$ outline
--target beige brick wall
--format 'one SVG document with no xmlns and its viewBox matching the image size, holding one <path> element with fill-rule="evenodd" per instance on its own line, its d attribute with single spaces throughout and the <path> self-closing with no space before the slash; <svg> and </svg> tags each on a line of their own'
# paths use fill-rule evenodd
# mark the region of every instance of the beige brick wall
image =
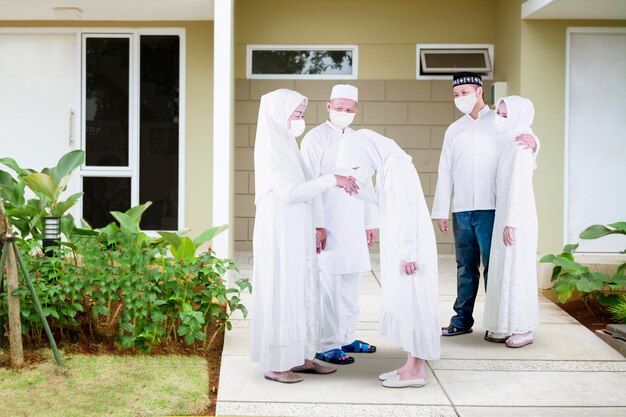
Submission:
<svg viewBox="0 0 626 417">
<path fill-rule="evenodd" d="M 432 204 L 437 178 L 437 168 L 445 130 L 449 124 L 462 115 L 453 106 L 450 81 L 384 80 L 360 80 L 349 82 L 359 88 L 359 110 L 351 128 L 369 128 L 394 139 L 411 156 L 419 174 L 429 208 Z M 305 118 L 308 129 L 327 120 L 326 102 L 332 87 L 337 81 L 262 80 L 237 79 L 236 83 L 235 126 L 235 220 L 234 230 L 236 250 L 251 250 L 254 224 L 254 176 L 253 153 L 259 102 L 261 95 L 278 88 L 292 88 L 308 97 L 309 103 Z M 454 252 L 452 236 L 441 234 L 435 226 L 439 254 L 450 254 Z"/>
</svg>

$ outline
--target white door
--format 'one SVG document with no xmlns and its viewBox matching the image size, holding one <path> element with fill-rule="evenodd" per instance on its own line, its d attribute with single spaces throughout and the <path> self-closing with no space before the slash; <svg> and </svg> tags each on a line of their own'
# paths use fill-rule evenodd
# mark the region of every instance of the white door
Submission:
<svg viewBox="0 0 626 417">
<path fill-rule="evenodd" d="M 36 35 L 32 34 L 0 34 L 0 157 L 12 157 L 22 166 L 39 170 L 47 166 L 54 166 L 62 155 L 76 148 L 71 142 L 74 138 L 73 113 L 76 108 L 75 104 L 77 84 L 77 51 L 75 35 L 55 34 Z"/>
<path fill-rule="evenodd" d="M 567 82 L 568 91 L 567 140 L 568 146 L 566 184 L 567 182 L 566 243 L 580 242 L 579 252 L 618 252 L 626 249 L 626 239 L 622 236 L 613 235 L 594 240 L 581 240 L 578 234 L 592 224 L 608 224 L 626 220 L 626 29 L 592 29 L 582 30 L 570 29 L 569 34 L 569 76 Z"/>
</svg>

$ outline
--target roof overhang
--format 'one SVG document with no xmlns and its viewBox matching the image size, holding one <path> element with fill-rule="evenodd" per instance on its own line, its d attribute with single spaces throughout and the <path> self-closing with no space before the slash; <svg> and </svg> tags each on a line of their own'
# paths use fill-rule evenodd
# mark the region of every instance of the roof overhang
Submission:
<svg viewBox="0 0 626 417">
<path fill-rule="evenodd" d="M 522 19 L 532 19 L 583 20 L 593 19 L 602 20 L 626 20 L 626 0 L 526 0 L 522 5 L 521 15 Z"/>
<path fill-rule="evenodd" d="M 113 21 L 173 21 L 214 20 L 214 0 L 0 0 L 0 20 L 44 20 L 48 21 L 63 20 Z"/>
</svg>

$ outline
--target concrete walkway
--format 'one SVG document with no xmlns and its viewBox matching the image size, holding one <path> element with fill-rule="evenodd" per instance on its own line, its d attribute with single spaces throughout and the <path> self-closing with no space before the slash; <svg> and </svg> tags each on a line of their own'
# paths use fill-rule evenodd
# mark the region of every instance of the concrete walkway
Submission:
<svg viewBox="0 0 626 417">
<path fill-rule="evenodd" d="M 607 417 L 626 416 L 626 359 L 546 298 L 540 297 L 541 327 L 535 332 L 535 344 L 516 350 L 484 341 L 481 323 L 484 304 L 484 292 L 479 295 L 475 311 L 476 323 L 472 334 L 442 339 L 442 359 L 429 363 L 427 385 L 419 389 L 385 389 L 376 378 L 379 373 L 395 369 L 405 361 L 405 353 L 388 340 L 381 338 L 377 333 L 380 290 L 376 277 L 380 275 L 375 265 L 374 272 L 365 275 L 360 294 L 361 313 L 357 337 L 378 346 L 376 354 L 356 354 L 355 364 L 339 366 L 336 373 L 328 376 L 306 375 L 302 383 L 291 385 L 279 384 L 265 380 L 255 364 L 250 363 L 248 356 L 250 340 L 249 321 L 237 318 L 232 331 L 227 333 L 224 347 L 216 415 L 293 416 L 409 416 L 518 417 L 525 416 L 574 417 L 580 416 Z M 440 256 L 440 306 L 442 325 L 448 325 L 456 292 L 455 262 L 452 256 Z M 239 253 L 236 260 L 244 277 L 251 276 L 251 254 Z M 251 305 L 246 296 L 246 305 Z"/>
</svg>

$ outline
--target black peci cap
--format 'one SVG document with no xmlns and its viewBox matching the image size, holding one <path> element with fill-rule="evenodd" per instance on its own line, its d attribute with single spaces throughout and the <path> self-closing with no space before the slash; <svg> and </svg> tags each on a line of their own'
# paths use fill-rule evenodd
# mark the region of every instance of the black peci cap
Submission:
<svg viewBox="0 0 626 417">
<path fill-rule="evenodd" d="M 460 85 L 471 84 L 482 86 L 482 77 L 478 74 L 470 72 L 460 72 L 453 75 L 453 88 Z"/>
</svg>

